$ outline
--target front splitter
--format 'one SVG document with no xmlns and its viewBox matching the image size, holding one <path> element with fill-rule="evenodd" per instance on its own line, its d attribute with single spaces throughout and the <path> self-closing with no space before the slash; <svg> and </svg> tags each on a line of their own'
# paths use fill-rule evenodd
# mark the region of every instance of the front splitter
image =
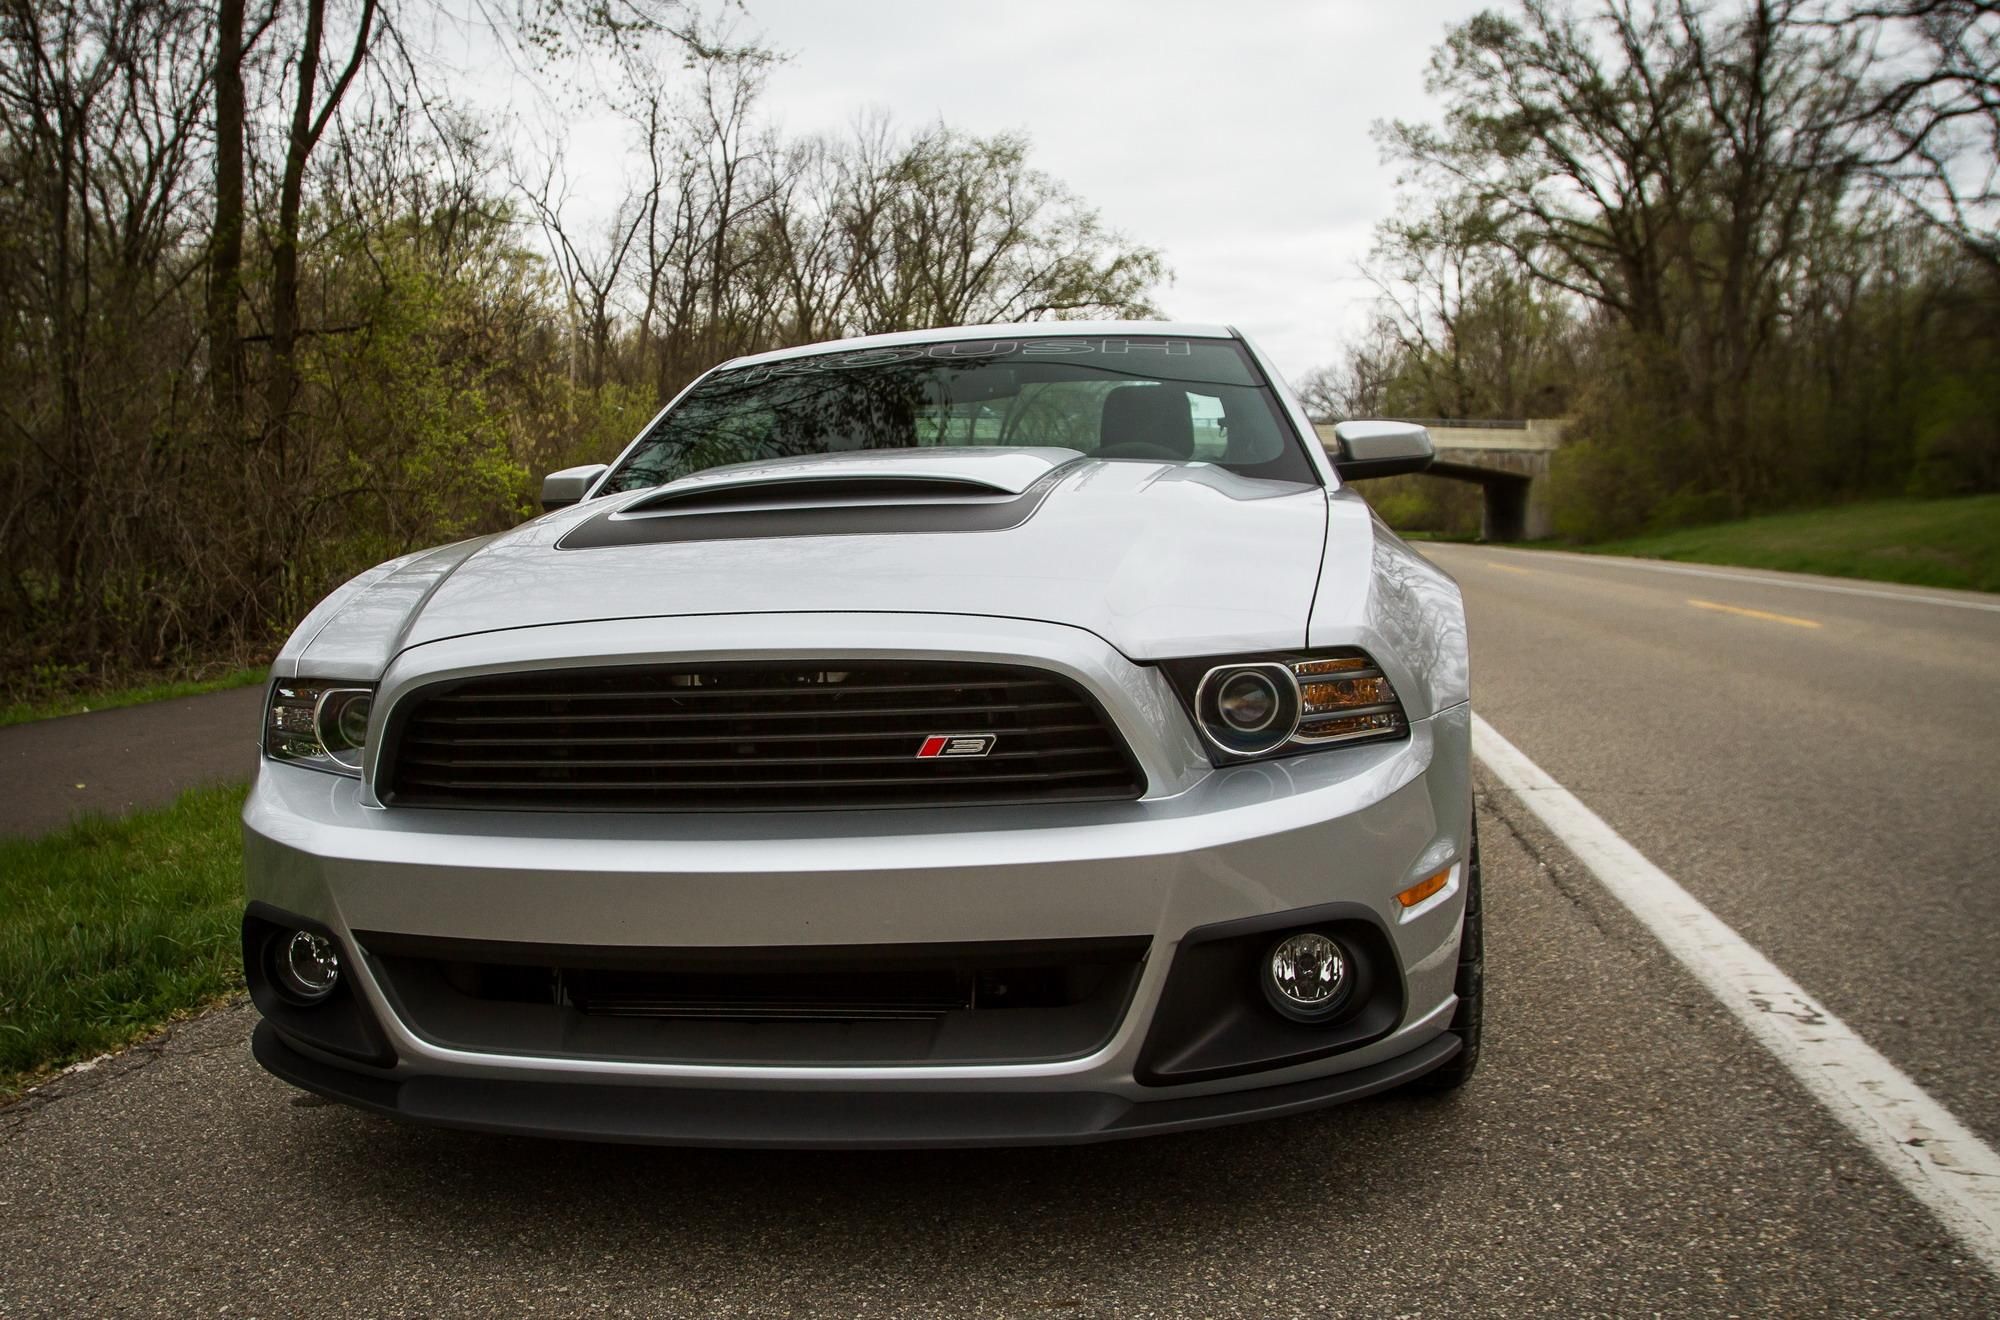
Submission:
<svg viewBox="0 0 2000 1320">
<path fill-rule="evenodd" d="M 1394 1059 L 1332 1076 L 1270 1087 L 1138 1102 L 1107 1093 L 1035 1091 L 782 1091 L 569 1083 L 360 1072 L 324 1063 L 293 1048 L 269 1022 L 259 1021 L 252 1038 L 253 1055 L 269 1072 L 301 1088 L 402 1120 L 484 1132 L 634 1144 L 780 1149 L 893 1149 L 1080 1144 L 1171 1133 L 1291 1115 L 1384 1092 L 1414 1080 L 1447 1062 L 1461 1047 L 1456 1035 L 1440 1035 Z"/>
</svg>

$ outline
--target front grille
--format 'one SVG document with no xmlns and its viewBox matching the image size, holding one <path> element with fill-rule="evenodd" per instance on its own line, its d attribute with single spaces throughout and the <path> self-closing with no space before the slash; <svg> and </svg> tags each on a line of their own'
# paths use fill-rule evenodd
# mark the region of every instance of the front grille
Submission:
<svg viewBox="0 0 2000 1320">
<path fill-rule="evenodd" d="M 1043 670 L 983 664 L 828 660 L 574 669 L 486 675 L 428 686 L 405 698 L 391 715 L 381 778 L 391 805 L 558 810 L 778 810 L 1132 799 L 1143 793 L 1144 780 L 1102 709 L 1074 683 Z"/>
</svg>

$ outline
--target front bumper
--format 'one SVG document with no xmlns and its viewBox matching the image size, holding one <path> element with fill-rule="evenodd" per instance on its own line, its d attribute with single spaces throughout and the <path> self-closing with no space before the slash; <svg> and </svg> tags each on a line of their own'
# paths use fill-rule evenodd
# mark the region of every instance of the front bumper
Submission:
<svg viewBox="0 0 2000 1320">
<path fill-rule="evenodd" d="M 341 944 L 348 987 L 381 1043 L 371 1059 L 318 1048 L 278 1018 L 259 1027 L 256 1056 L 274 1073 L 304 1087 L 409 1119 L 502 1131 L 695 1144 L 919 1145 L 1098 1140 L 1290 1112 L 1385 1090 L 1444 1062 L 1457 1047 L 1448 1026 L 1463 899 L 1460 881 L 1409 913 L 1393 897 L 1428 874 L 1463 863 L 1470 833 L 1469 712 L 1460 706 L 1414 722 L 1409 739 L 1184 775 L 1142 748 L 1157 791 L 1138 801 L 1067 805 L 1057 809 L 969 808 L 731 815 L 550 814 L 383 808 L 355 781 L 266 761 L 246 807 L 246 872 L 252 901 L 320 926 Z M 734 1059 L 453 1041 L 408 1014 L 356 932 L 443 941 L 707 952 L 1139 939 L 1145 949 L 1128 997 L 1105 1035 L 1084 1048 L 993 1061 L 935 1055 Z M 1377 930 L 1395 1012 L 1348 1046 L 1245 1054 L 1251 1064 L 1160 1070 L 1157 1039 L 1171 973 L 1197 932 L 1233 923 L 1280 929 L 1291 914 L 1332 908 Z M 1159 719 L 1093 672 L 1116 658 L 1068 665 L 1138 741 Z"/>
</svg>

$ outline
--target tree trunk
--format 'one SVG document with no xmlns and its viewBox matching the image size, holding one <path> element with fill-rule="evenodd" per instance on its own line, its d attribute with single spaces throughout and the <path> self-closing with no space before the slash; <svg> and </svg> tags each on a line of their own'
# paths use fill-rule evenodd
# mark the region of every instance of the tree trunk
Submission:
<svg viewBox="0 0 2000 1320">
<path fill-rule="evenodd" d="M 349 61 L 328 92 L 325 103 L 315 111 L 316 79 L 323 40 L 326 0 L 307 0 L 307 20 L 298 62 L 298 82 L 280 191 L 278 229 L 273 247 L 271 369 L 268 391 L 269 424 L 281 434 L 296 398 L 295 350 L 298 333 L 298 238 L 305 168 L 311 153 L 367 56 L 378 0 L 364 0 Z"/>
<path fill-rule="evenodd" d="M 216 162 L 215 167 L 215 207 L 210 253 L 207 316 L 211 399 L 226 433 L 239 434 L 244 357 L 238 319 L 244 213 L 244 135 L 245 95 L 242 75 L 244 0 L 219 0 L 215 87 Z"/>
<path fill-rule="evenodd" d="M 269 425 L 283 429 L 296 395 L 295 357 L 298 295 L 297 248 L 305 164 L 311 150 L 310 134 L 320 50 L 323 42 L 325 0 L 307 0 L 307 19 L 297 66 L 297 88 L 281 186 L 278 227 L 273 249 L 271 355 L 272 359 L 268 389 Z"/>
</svg>

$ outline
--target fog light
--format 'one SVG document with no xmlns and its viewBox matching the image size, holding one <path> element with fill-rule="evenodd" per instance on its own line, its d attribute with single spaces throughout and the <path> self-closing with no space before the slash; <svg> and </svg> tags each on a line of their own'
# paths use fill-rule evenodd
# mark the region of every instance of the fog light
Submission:
<svg viewBox="0 0 2000 1320">
<path fill-rule="evenodd" d="M 1352 981 L 1350 959 L 1338 941 L 1317 932 L 1301 932 L 1283 938 L 1272 947 L 1266 963 L 1263 984 L 1268 999 L 1279 1012 L 1297 1021 L 1318 1021 L 1330 1016 L 1343 1002 Z"/>
<path fill-rule="evenodd" d="M 304 1004 L 316 1003 L 331 994 L 339 978 L 339 953 L 333 942 L 309 931 L 299 930 L 292 933 L 276 951 L 275 972 L 279 987 L 286 996 Z"/>
</svg>

